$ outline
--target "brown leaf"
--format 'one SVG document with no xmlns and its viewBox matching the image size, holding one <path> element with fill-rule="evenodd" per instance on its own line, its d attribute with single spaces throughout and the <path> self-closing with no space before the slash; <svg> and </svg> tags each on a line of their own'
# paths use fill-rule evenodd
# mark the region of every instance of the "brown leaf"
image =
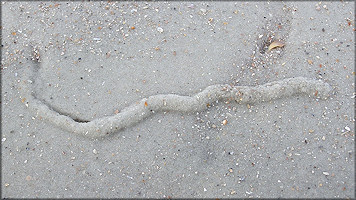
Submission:
<svg viewBox="0 0 356 200">
<path fill-rule="evenodd" d="M 269 51 L 274 48 L 278 47 L 282 47 L 286 44 L 280 41 L 275 41 L 273 42 L 269 45 L 268 50 Z"/>
</svg>

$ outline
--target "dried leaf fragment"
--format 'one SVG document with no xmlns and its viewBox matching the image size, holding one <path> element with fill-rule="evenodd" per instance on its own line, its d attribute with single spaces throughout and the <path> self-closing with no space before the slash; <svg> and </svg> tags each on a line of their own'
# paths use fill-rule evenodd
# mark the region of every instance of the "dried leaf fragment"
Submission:
<svg viewBox="0 0 356 200">
<path fill-rule="evenodd" d="M 286 44 L 280 41 L 275 41 L 271 43 L 268 48 L 268 51 L 272 50 L 273 48 L 282 47 Z"/>
</svg>

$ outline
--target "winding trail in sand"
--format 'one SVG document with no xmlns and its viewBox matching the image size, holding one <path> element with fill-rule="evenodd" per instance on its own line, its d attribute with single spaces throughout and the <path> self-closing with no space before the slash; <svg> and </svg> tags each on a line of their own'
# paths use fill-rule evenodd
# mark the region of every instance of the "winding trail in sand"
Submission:
<svg viewBox="0 0 356 200">
<path fill-rule="evenodd" d="M 232 86 L 228 84 L 220 84 L 208 86 L 202 91 L 192 96 L 183 96 L 172 94 L 162 94 L 150 96 L 132 104 L 124 109 L 119 113 L 114 115 L 95 119 L 88 122 L 82 122 L 74 119 L 55 110 L 51 106 L 37 98 L 33 91 L 33 85 L 36 80 L 36 74 L 42 63 L 38 62 L 27 68 L 19 87 L 20 97 L 23 102 L 33 112 L 36 117 L 39 117 L 63 129 L 78 135 L 86 136 L 91 138 L 102 137 L 115 132 L 139 122 L 156 112 L 170 111 L 187 112 L 201 111 L 207 108 L 209 104 L 217 101 L 224 100 L 235 101 L 241 104 L 267 102 L 275 99 L 286 98 L 297 95 L 306 95 L 313 98 L 327 99 L 333 89 L 329 84 L 320 80 L 315 80 L 303 77 L 289 78 L 260 85 L 254 86 Z"/>
</svg>

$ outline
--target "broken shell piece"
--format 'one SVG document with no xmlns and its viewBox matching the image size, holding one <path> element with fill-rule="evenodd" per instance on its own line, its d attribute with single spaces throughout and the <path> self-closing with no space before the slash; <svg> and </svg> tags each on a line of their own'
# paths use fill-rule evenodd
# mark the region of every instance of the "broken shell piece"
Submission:
<svg viewBox="0 0 356 200">
<path fill-rule="evenodd" d="M 274 48 L 278 47 L 282 47 L 286 44 L 280 41 L 275 41 L 273 42 L 269 45 L 268 50 L 269 51 Z"/>
<path fill-rule="evenodd" d="M 225 125 L 227 124 L 227 120 L 226 119 L 222 121 L 222 124 Z"/>
<path fill-rule="evenodd" d="M 163 32 L 163 28 L 159 27 L 157 27 L 157 31 L 161 33 Z"/>
</svg>

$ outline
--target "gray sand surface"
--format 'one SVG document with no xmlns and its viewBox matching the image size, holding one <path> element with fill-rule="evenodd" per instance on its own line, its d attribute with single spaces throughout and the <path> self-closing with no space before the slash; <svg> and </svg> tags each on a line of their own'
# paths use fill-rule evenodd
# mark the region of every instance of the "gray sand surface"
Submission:
<svg viewBox="0 0 356 200">
<path fill-rule="evenodd" d="M 200 197 L 237 198 L 241 197 L 288 198 L 355 198 L 355 118 L 354 113 L 355 103 L 355 38 L 355 2 L 150 2 L 1 2 L 2 19 L 2 76 L 1 123 L 2 155 L 1 198 L 111 198 L 116 197 L 195 198 Z M 23 82 L 28 80 L 30 70 L 36 74 L 32 89 L 38 99 L 57 111 L 79 121 L 89 121 L 114 115 L 144 98 L 159 94 L 195 95 L 210 85 L 221 84 L 255 86 L 294 77 L 304 77 L 329 83 L 333 90 L 328 99 L 300 95 L 250 104 L 240 104 L 234 101 L 217 101 L 198 112 L 157 112 L 143 120 L 105 137 L 93 139 L 77 135 L 55 125 L 27 108 L 26 101 L 20 92 Z M 272 41 L 283 41 L 285 46 L 266 51 Z M 32 61 L 33 49 L 37 49 L 36 55 L 40 63 Z"/>
</svg>

